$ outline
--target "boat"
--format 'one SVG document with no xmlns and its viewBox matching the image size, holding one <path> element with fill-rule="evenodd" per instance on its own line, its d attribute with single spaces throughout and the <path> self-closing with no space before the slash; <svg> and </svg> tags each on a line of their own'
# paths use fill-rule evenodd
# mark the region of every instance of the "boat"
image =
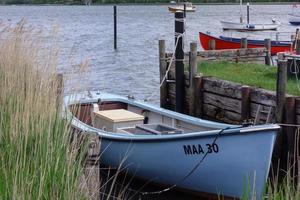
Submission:
<svg viewBox="0 0 300 200">
<path fill-rule="evenodd" d="M 255 187 L 255 199 L 260 199 L 269 171 L 274 144 L 279 126 L 274 124 L 245 127 L 214 122 L 189 116 L 161 108 L 157 106 L 127 97 L 94 91 L 90 91 L 64 97 L 64 115 L 74 129 L 82 133 L 98 135 L 101 139 L 101 156 L 100 161 L 105 165 L 118 168 L 121 164 L 127 172 L 135 177 L 157 183 L 169 188 L 174 187 L 196 192 L 202 192 L 233 197 L 241 197 L 247 187 Z"/>
<path fill-rule="evenodd" d="M 196 11 L 196 7 L 194 6 L 193 5 L 191 2 L 180 2 L 176 4 L 168 7 L 169 11 L 174 13 L 177 12 L 184 12 L 184 4 L 185 6 L 186 12 L 194 12 Z"/>
<path fill-rule="evenodd" d="M 294 9 L 297 8 L 297 4 L 295 2 L 292 7 L 292 14 L 289 14 L 289 23 L 292 25 L 300 25 L 300 15 L 295 14 L 295 13 Z"/>
<path fill-rule="evenodd" d="M 265 24 L 251 23 L 250 22 L 249 7 L 249 3 L 247 3 L 247 19 L 246 23 L 243 19 L 242 10 L 242 0 L 240 0 L 240 22 L 234 22 L 224 21 L 220 21 L 224 30 L 228 30 L 247 31 L 256 31 L 273 30 L 277 30 L 277 28 L 282 24 L 274 19 L 272 19 L 272 23 Z"/>
<path fill-rule="evenodd" d="M 296 26 L 300 25 L 300 15 L 290 14 L 289 15 L 289 23 L 292 25 L 296 25 Z"/>
<path fill-rule="evenodd" d="M 215 40 L 215 48 L 216 50 L 227 49 L 239 49 L 240 47 L 241 39 L 239 38 L 228 37 L 222 36 L 217 37 L 206 34 L 202 32 L 199 32 L 199 37 L 200 43 L 201 45 L 204 50 L 209 50 L 209 41 L 211 40 Z M 271 43 L 271 54 L 272 56 L 278 54 L 276 53 L 290 51 L 292 43 L 291 41 L 276 41 L 272 40 Z M 247 42 L 247 48 L 263 48 L 264 46 L 264 40 L 254 40 L 248 39 Z"/>
</svg>

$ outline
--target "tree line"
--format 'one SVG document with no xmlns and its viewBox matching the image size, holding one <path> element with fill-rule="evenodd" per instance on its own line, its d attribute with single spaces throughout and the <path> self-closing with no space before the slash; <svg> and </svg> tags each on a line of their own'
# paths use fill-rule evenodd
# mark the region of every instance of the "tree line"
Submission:
<svg viewBox="0 0 300 200">
<path fill-rule="evenodd" d="M 115 4 L 122 3 L 120 4 L 129 3 L 140 3 L 147 4 L 164 3 L 168 3 L 171 1 L 169 0 L 0 0 L 0 4 L 8 5 L 13 4 L 55 4 L 76 5 L 83 5 L 87 3 L 88 2 L 92 4 Z M 192 0 L 193 3 L 237 3 L 240 1 L 238 0 Z M 279 0 L 253 0 L 250 2 L 284 2 L 280 0 Z M 286 2 L 293 2 L 296 0 L 284 0 L 285 3 Z"/>
</svg>

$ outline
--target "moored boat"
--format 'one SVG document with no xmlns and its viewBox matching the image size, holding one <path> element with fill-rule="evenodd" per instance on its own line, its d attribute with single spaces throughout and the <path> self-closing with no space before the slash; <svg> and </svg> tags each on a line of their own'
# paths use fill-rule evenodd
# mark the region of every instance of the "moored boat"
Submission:
<svg viewBox="0 0 300 200">
<path fill-rule="evenodd" d="M 211 40 L 215 40 L 215 48 L 216 50 L 225 49 L 239 49 L 241 40 L 240 38 L 235 38 L 222 36 L 218 37 L 212 36 L 208 34 L 202 33 L 204 32 L 199 32 L 199 37 L 200 43 L 204 50 L 209 50 L 209 41 Z M 290 41 L 273 41 L 272 39 L 271 44 L 271 55 L 275 55 L 279 52 L 283 52 L 290 51 L 292 42 Z M 264 40 L 253 40 L 249 39 L 247 40 L 248 46 L 246 47 L 251 48 L 263 48 L 264 46 Z"/>
<path fill-rule="evenodd" d="M 238 198 L 247 192 L 246 188 L 255 188 L 249 197 L 260 200 L 269 171 L 274 144 L 279 125 L 267 125 L 243 127 L 204 120 L 167 110 L 144 102 L 110 94 L 95 92 L 66 96 L 64 100 L 65 115 L 75 129 L 85 133 L 96 134 L 101 137 L 101 162 L 112 167 L 117 167 L 122 164 L 131 175 L 165 185 L 172 186 L 189 190 L 228 196 Z"/>
<path fill-rule="evenodd" d="M 300 25 L 300 15 L 290 14 L 289 17 L 290 15 L 289 19 L 289 23 L 293 25 L 298 25 L 296 26 Z"/>
<path fill-rule="evenodd" d="M 282 24 L 274 19 L 272 19 L 272 23 L 250 23 L 249 3 L 247 3 L 247 20 L 248 21 L 244 22 L 242 11 L 242 0 L 240 0 L 240 22 L 222 21 L 220 21 L 224 30 L 228 30 L 245 31 L 256 31 L 273 30 L 277 30 L 277 28 Z"/>
<path fill-rule="evenodd" d="M 186 12 L 194 12 L 196 11 L 196 7 L 191 4 L 193 3 L 187 2 L 180 2 L 178 3 L 168 7 L 169 11 L 174 13 L 175 12 L 183 12 L 184 10 L 184 4 L 186 7 Z"/>
<path fill-rule="evenodd" d="M 272 23 L 268 24 L 263 24 L 245 23 L 246 22 L 238 23 L 234 22 L 220 21 L 222 25 L 224 31 L 225 30 L 229 30 L 246 31 L 256 31 L 273 30 L 277 30 L 281 23 L 277 21 L 273 21 Z"/>
</svg>

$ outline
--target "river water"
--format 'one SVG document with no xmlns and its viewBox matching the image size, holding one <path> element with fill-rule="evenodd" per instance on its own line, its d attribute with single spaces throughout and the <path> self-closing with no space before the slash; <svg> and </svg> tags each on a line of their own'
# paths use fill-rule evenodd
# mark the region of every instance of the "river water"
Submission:
<svg viewBox="0 0 300 200">
<path fill-rule="evenodd" d="M 13 24 L 25 18 L 28 24 L 48 30 L 58 27 L 58 37 L 60 49 L 60 55 L 59 70 L 67 75 L 73 72 L 74 65 L 84 61 L 88 61 L 88 66 L 85 73 L 80 75 L 74 74 L 72 80 L 67 81 L 66 88 L 78 87 L 82 90 L 100 90 L 125 95 L 132 94 L 138 99 L 144 99 L 154 94 L 152 102 L 157 103 L 159 99 L 158 39 L 166 39 L 167 51 L 174 51 L 174 14 L 169 13 L 166 5 L 158 6 L 118 6 L 118 50 L 113 50 L 113 6 L 0 6 L 0 21 L 5 24 Z M 233 35 L 232 33 L 223 33 L 219 20 L 228 20 L 239 21 L 239 5 L 198 5 L 196 13 L 187 13 L 185 47 L 187 51 L 191 41 L 198 41 L 198 31 L 210 32 L 218 35 L 222 34 Z M 250 20 L 254 22 L 269 23 L 273 17 L 283 22 L 278 32 L 285 32 L 279 35 L 289 40 L 291 32 L 295 32 L 296 27 L 288 25 L 288 15 L 292 9 L 290 5 L 252 5 L 250 11 Z M 256 33 L 256 37 L 266 38 L 276 34 L 273 32 Z M 246 33 L 235 33 L 237 37 Z M 243 9 L 245 17 L 246 5 Z"/>
</svg>

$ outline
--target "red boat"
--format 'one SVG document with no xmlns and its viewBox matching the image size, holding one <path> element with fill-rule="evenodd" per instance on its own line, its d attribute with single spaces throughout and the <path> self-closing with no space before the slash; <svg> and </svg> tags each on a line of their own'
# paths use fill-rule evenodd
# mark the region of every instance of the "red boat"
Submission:
<svg viewBox="0 0 300 200">
<path fill-rule="evenodd" d="M 239 38 L 226 37 L 222 36 L 218 37 L 214 37 L 210 35 L 200 32 L 199 31 L 199 35 L 200 43 L 204 50 L 209 50 L 209 40 L 215 40 L 215 48 L 216 50 L 225 49 L 239 49 L 240 47 L 240 43 L 241 39 Z M 291 42 L 289 41 L 271 41 L 271 55 L 275 55 L 279 52 L 289 52 L 291 48 Z M 264 40 L 247 40 L 248 44 L 248 48 L 263 48 L 264 46 Z"/>
</svg>

